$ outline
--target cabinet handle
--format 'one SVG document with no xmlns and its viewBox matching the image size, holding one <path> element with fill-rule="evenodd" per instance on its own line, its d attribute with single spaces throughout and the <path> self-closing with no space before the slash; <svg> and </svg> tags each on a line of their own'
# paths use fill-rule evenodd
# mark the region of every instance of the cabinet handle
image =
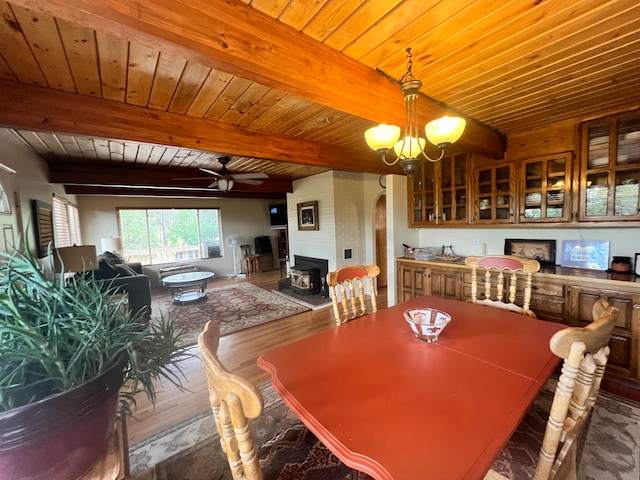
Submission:
<svg viewBox="0 0 640 480">
<path fill-rule="evenodd" d="M 640 304 L 634 304 L 633 307 L 634 310 L 640 310 Z"/>
</svg>

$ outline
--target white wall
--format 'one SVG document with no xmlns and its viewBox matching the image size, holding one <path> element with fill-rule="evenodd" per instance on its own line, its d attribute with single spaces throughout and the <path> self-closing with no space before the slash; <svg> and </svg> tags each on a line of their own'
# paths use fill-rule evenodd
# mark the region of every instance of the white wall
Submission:
<svg viewBox="0 0 640 480">
<path fill-rule="evenodd" d="M 545 239 L 556 240 L 556 263 L 561 264 L 562 240 L 605 240 L 610 242 L 610 258 L 614 255 L 629 256 L 633 260 L 636 252 L 640 252 L 640 228 L 621 227 L 605 228 L 514 228 L 510 229 L 500 228 L 492 229 L 484 228 L 444 229 L 436 228 L 419 230 L 420 234 L 417 246 L 423 247 L 448 245 L 452 245 L 456 254 L 466 256 L 483 254 L 482 247 L 485 243 L 487 254 L 504 254 L 504 242 L 505 238 L 520 239 Z M 478 241 L 478 247 L 474 247 L 474 240 Z"/>
<path fill-rule="evenodd" d="M 276 232 L 269 227 L 268 204 L 276 202 L 265 200 L 235 199 L 210 199 L 143 197 L 84 196 L 77 196 L 84 243 L 97 245 L 100 252 L 100 238 L 119 235 L 117 209 L 125 207 L 146 208 L 220 208 L 222 231 L 222 257 L 188 262 L 197 264 L 220 275 L 234 273 L 233 254 L 224 244 L 224 239 L 231 234 L 238 235 L 241 244 L 249 244 L 253 253 L 255 237 L 265 235 L 270 236 L 274 257 L 277 248 Z M 236 269 L 241 272 L 239 248 L 236 252 Z"/>
<path fill-rule="evenodd" d="M 397 301 L 396 288 L 397 283 L 396 272 L 396 258 L 404 255 L 403 243 L 410 245 L 419 242 L 419 233 L 417 229 L 411 229 L 408 227 L 407 180 L 406 176 L 396 175 L 388 175 L 386 184 L 387 196 L 387 276 L 388 284 L 387 293 L 389 306 L 395 305 Z"/>
<path fill-rule="evenodd" d="M 335 241 L 335 260 L 336 268 L 351 264 L 366 264 L 365 230 L 365 220 L 364 189 L 363 174 L 338 171 L 334 171 L 334 215 L 336 236 Z M 347 248 L 351 250 L 352 258 L 345 258 Z"/>
<path fill-rule="evenodd" d="M 5 244 L 4 240 L 5 226 L 11 226 L 16 243 L 20 234 L 28 243 L 31 251 L 35 254 L 35 245 L 34 228 L 31 200 L 38 200 L 51 205 L 53 192 L 74 202 L 76 197 L 66 195 L 62 186 L 49 184 L 46 164 L 31 148 L 7 129 L 0 129 L 0 162 L 16 171 L 15 175 L 0 171 L 0 179 L 11 203 L 12 214 L 8 215 L 0 214 L 0 223 L 3 235 L 0 239 L 0 250 L 5 250 Z"/>
<path fill-rule="evenodd" d="M 293 265 L 295 255 L 327 259 L 329 263 L 329 270 L 336 269 L 336 227 L 334 219 L 335 205 L 333 180 L 334 176 L 332 171 L 322 173 L 297 180 L 293 182 L 293 193 L 287 194 L 287 201 L 289 229 L 289 249 L 291 262 Z M 303 231 L 298 230 L 297 213 L 297 203 L 318 201 L 318 212 L 319 230 Z"/>
<path fill-rule="evenodd" d="M 367 264 L 375 262 L 375 246 L 374 215 L 375 205 L 379 196 L 384 193 L 378 182 L 379 175 L 337 171 L 331 171 L 294 181 L 294 193 L 288 195 L 289 235 L 289 246 L 293 262 L 293 254 L 328 259 L 330 271 L 341 266 L 351 264 Z M 319 231 L 299 231 L 297 227 L 297 203 L 318 200 L 319 218 Z M 345 249 L 352 249 L 352 259 L 344 259 Z"/>
</svg>

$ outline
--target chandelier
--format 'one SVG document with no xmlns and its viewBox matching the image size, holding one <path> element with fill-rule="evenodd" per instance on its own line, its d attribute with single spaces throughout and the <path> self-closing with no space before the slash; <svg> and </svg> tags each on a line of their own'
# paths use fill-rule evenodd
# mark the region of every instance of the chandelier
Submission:
<svg viewBox="0 0 640 480">
<path fill-rule="evenodd" d="M 384 163 L 391 166 L 399 162 L 407 176 L 411 178 L 418 169 L 421 163 L 420 155 L 432 162 L 436 162 L 443 158 L 446 148 L 459 139 L 465 128 L 466 122 L 463 118 L 446 116 L 429 122 L 424 129 L 427 139 L 441 150 L 439 158 L 431 159 L 425 152 L 425 139 L 420 136 L 418 121 L 417 101 L 422 82 L 414 77 L 412 73 L 412 59 L 411 48 L 407 48 L 407 72 L 400 78 L 401 88 L 405 102 L 405 123 L 404 132 L 401 138 L 401 128 L 397 126 L 382 124 L 369 129 L 365 133 L 365 138 L 368 145 L 380 155 Z M 393 147 L 396 156 L 393 161 L 387 161 L 386 154 Z"/>
</svg>

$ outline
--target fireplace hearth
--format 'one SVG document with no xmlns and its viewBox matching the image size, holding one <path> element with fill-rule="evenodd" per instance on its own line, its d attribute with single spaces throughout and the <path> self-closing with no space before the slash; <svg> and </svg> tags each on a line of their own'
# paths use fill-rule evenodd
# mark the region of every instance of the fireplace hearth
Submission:
<svg viewBox="0 0 640 480">
<path fill-rule="evenodd" d="M 328 260 L 294 255 L 295 264 L 290 269 L 290 283 L 292 291 L 300 295 L 315 295 L 321 293 L 321 279 L 326 278 L 328 271 Z"/>
</svg>

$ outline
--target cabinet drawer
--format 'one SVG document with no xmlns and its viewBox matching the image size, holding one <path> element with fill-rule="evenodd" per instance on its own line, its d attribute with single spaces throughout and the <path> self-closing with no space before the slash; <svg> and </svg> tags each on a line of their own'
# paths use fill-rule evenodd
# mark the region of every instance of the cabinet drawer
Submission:
<svg viewBox="0 0 640 480">
<path fill-rule="evenodd" d="M 563 297 L 557 298 L 533 294 L 531 300 L 531 309 L 537 314 L 538 318 L 544 319 L 545 317 L 538 314 L 541 312 L 549 313 L 556 319 L 563 319 L 565 308 L 565 303 Z"/>
<path fill-rule="evenodd" d="M 532 290 L 534 295 L 540 295 L 556 297 L 564 297 L 565 293 L 565 289 L 564 285 L 553 284 L 547 283 L 535 283 L 535 277 L 533 281 Z"/>
<path fill-rule="evenodd" d="M 607 368 L 615 366 L 622 368 L 625 371 L 619 372 L 627 375 L 631 367 L 632 348 L 633 340 L 625 335 L 619 335 L 614 333 L 611 338 L 609 345 L 610 349 L 610 354 Z"/>
</svg>

